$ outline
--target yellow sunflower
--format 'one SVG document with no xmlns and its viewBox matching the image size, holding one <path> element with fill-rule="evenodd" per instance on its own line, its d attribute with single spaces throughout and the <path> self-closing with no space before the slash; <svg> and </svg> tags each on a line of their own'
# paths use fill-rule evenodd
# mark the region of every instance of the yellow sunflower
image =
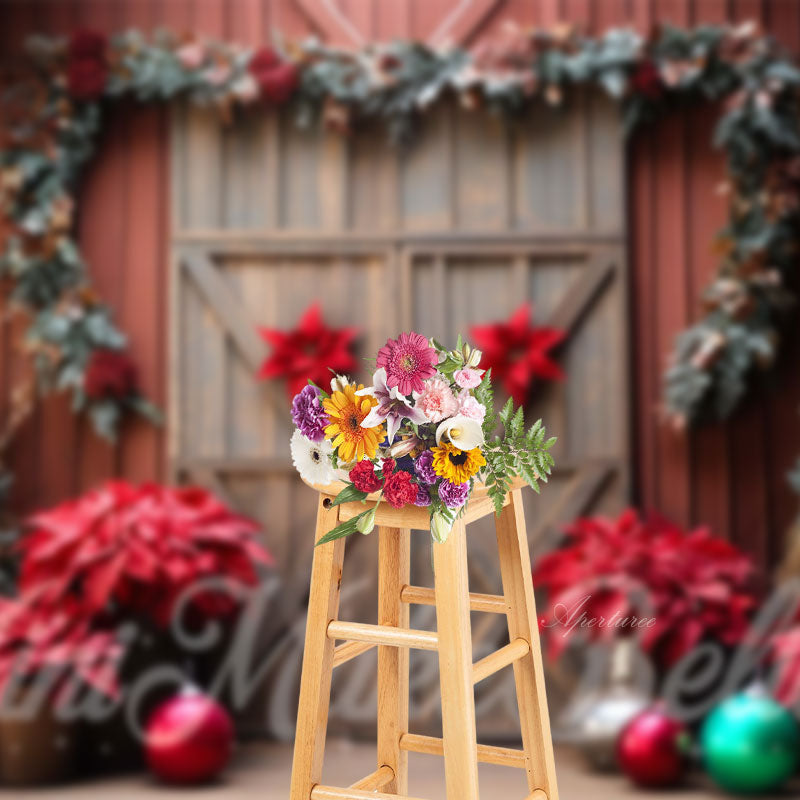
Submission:
<svg viewBox="0 0 800 800">
<path fill-rule="evenodd" d="M 464 483 L 479 471 L 486 463 L 485 459 L 478 447 L 465 451 L 459 449 L 449 443 L 444 443 L 439 446 L 432 448 L 433 458 L 432 466 L 435 473 L 453 483 Z"/>
<path fill-rule="evenodd" d="M 376 398 L 369 396 L 356 396 L 355 392 L 364 388 L 363 385 L 350 384 L 332 393 L 331 397 L 323 400 L 323 406 L 330 419 L 330 423 L 325 428 L 325 438 L 332 440 L 332 446 L 338 449 L 339 462 L 349 462 L 362 459 L 364 455 L 374 459 L 378 445 L 384 439 L 384 424 L 369 428 L 361 427 L 361 423 L 369 413 L 372 407 L 377 404 Z"/>
</svg>

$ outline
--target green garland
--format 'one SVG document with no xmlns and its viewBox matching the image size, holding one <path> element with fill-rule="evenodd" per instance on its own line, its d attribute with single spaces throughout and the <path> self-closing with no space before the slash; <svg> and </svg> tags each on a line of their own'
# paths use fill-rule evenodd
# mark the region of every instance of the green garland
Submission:
<svg viewBox="0 0 800 800">
<path fill-rule="evenodd" d="M 196 40 L 181 40 L 160 31 L 150 39 L 131 31 L 106 41 L 94 34 L 79 32 L 69 40 L 35 37 L 28 43 L 36 72 L 8 90 L 4 99 L 7 123 L 0 146 L 0 181 L 4 210 L 13 230 L 0 260 L 0 273 L 13 283 L 13 300 L 31 316 L 27 345 L 34 358 L 40 388 L 71 391 L 75 411 L 88 411 L 100 433 L 112 437 L 126 409 L 156 415 L 121 364 L 105 359 L 106 373 L 94 364 L 97 352 L 121 355 L 127 345 L 108 308 L 91 292 L 89 275 L 74 238 L 72 211 L 80 175 L 91 155 L 108 101 L 127 96 L 143 101 L 168 101 L 181 95 L 231 116 L 233 108 L 265 101 L 271 105 L 290 104 L 301 127 L 318 122 L 345 132 L 362 117 L 382 117 L 394 142 L 409 142 L 421 112 L 447 94 L 454 94 L 469 108 L 484 107 L 513 119 L 535 100 L 561 106 L 569 88 L 579 85 L 599 86 L 621 102 L 626 132 L 687 101 L 726 101 L 714 140 L 726 153 L 730 208 L 728 223 L 719 234 L 720 267 L 706 295 L 706 316 L 680 335 L 665 381 L 666 407 L 678 423 L 729 416 L 744 395 L 750 371 L 773 364 L 781 321 L 789 304 L 797 237 L 800 138 L 797 95 L 800 71 L 771 40 L 758 36 L 752 27 L 707 26 L 688 31 L 665 27 L 646 40 L 629 30 L 612 30 L 594 40 L 565 29 L 556 34 L 510 28 L 472 53 L 458 49 L 438 50 L 405 41 L 352 53 L 309 42 L 277 52 L 265 48 L 255 53 L 236 46 Z"/>
</svg>

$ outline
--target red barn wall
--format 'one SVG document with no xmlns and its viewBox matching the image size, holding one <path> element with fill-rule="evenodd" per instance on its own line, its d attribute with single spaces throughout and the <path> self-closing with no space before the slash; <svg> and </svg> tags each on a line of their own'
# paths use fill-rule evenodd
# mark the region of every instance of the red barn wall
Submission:
<svg viewBox="0 0 800 800">
<path fill-rule="evenodd" d="M 714 191 L 723 174 L 721 158 L 710 147 L 714 111 L 704 109 L 667 118 L 631 144 L 629 163 L 629 221 L 632 267 L 633 382 L 636 393 L 634 428 L 637 503 L 663 512 L 684 523 L 703 522 L 753 552 L 761 563 L 773 564 L 782 552 L 784 534 L 797 509 L 784 477 L 800 447 L 798 345 L 800 324 L 785 348 L 778 373 L 763 380 L 746 406 L 730 423 L 686 435 L 673 432 L 657 423 L 661 373 L 675 333 L 697 315 L 700 294 L 715 266 L 711 238 L 724 219 L 724 202 Z M 81 192 L 79 238 L 100 292 L 114 305 L 118 321 L 129 334 L 145 392 L 165 405 L 168 214 L 168 132 L 165 111 L 131 104 L 112 113 Z M 321 4 L 313 0 L 0 0 L 0 42 L 7 58 L 19 51 L 23 37 L 30 32 L 62 33 L 80 25 L 112 32 L 130 26 L 149 29 L 161 26 L 258 44 L 275 28 L 292 37 L 313 33 L 325 38 L 341 38 L 342 29 L 335 19 L 321 24 L 309 10 Z M 11 456 L 18 478 L 13 501 L 23 511 L 75 494 L 114 474 L 139 481 L 164 476 L 164 433 L 142 422 L 133 422 L 115 447 L 98 440 L 83 422 L 72 417 L 63 398 L 43 402 L 18 437 Z M 755 20 L 795 52 L 800 51 L 800 4 L 783 0 L 501 0 L 475 3 L 464 21 L 472 40 L 511 18 L 524 25 L 550 25 L 560 21 L 575 22 L 594 34 L 614 25 L 633 24 L 643 32 L 661 20 L 689 26 L 707 22 Z M 365 39 L 411 36 L 425 38 L 456 4 L 450 0 L 339 0 L 339 7 Z M 0 413 L 7 413 L 10 387 L 25 368 L 13 350 L 22 328 L 3 321 L 0 334 Z"/>
</svg>

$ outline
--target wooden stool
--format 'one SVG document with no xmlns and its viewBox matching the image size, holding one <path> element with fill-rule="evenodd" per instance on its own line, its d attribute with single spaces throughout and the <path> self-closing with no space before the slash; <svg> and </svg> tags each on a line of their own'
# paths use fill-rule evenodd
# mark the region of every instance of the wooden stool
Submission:
<svg viewBox="0 0 800 800">
<path fill-rule="evenodd" d="M 314 553 L 290 795 L 290 800 L 388 800 L 408 797 L 408 751 L 443 755 L 448 800 L 478 800 L 478 761 L 525 768 L 529 790 L 526 800 L 557 800 L 558 795 L 520 482 L 507 497 L 496 527 L 504 597 L 469 593 L 465 525 L 495 511 L 483 487 L 476 486 L 464 515 L 456 523 L 446 543 L 433 545 L 435 590 L 410 585 L 410 530 L 430 530 L 428 509 L 408 506 L 397 511 L 384 502 L 377 503 L 376 523 L 379 540 L 379 625 L 341 621 L 337 619 L 345 542 L 344 537 L 316 548 Z M 376 646 L 378 650 L 377 770 L 346 789 L 320 785 L 333 669 Z M 473 685 L 513 663 L 524 750 L 477 745 Z M 443 739 L 408 732 L 409 647 L 439 651 Z M 473 665 L 470 609 L 507 615 L 510 643 Z M 362 503 L 330 504 L 341 486 L 321 487 L 315 539 L 366 509 Z M 438 633 L 409 629 L 409 604 L 435 605 Z"/>
</svg>

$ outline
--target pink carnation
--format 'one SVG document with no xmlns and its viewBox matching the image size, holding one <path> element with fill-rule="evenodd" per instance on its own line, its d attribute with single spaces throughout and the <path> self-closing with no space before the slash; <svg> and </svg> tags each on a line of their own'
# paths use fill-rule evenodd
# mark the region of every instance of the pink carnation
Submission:
<svg viewBox="0 0 800 800">
<path fill-rule="evenodd" d="M 417 400 L 415 407 L 422 410 L 428 420 L 432 422 L 439 422 L 456 414 L 458 409 L 458 403 L 447 381 L 438 377 L 425 381 L 424 387 Z"/>
<path fill-rule="evenodd" d="M 457 399 L 458 407 L 458 413 L 465 417 L 475 420 L 482 424 L 486 414 L 486 408 L 473 396 L 466 390 L 459 394 Z"/>
<path fill-rule="evenodd" d="M 435 375 L 439 356 L 424 336 L 414 332 L 404 332 L 395 340 L 389 339 L 378 352 L 376 366 L 386 368 L 388 388 L 397 387 L 400 393 L 407 396 L 413 391 L 420 392 L 423 388 L 424 380 Z"/>
<path fill-rule="evenodd" d="M 454 375 L 455 384 L 464 389 L 471 389 L 480 385 L 484 370 L 479 370 L 467 367 L 456 371 Z"/>
</svg>

